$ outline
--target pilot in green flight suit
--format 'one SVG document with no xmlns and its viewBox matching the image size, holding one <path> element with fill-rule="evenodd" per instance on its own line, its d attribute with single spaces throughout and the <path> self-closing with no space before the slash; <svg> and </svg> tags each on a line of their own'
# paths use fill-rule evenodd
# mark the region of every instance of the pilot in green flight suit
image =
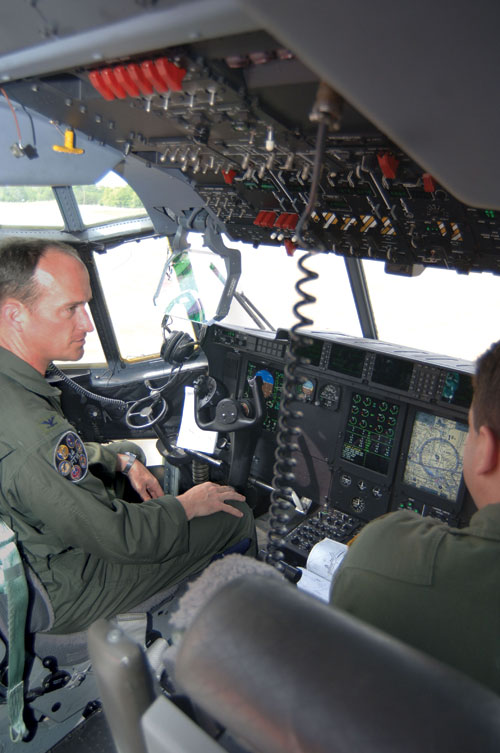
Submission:
<svg viewBox="0 0 500 753">
<path fill-rule="evenodd" d="M 242 496 L 229 487 L 205 483 L 176 497 L 164 495 L 157 481 L 138 458 L 129 471 L 129 481 L 145 501 L 138 505 L 117 498 L 111 488 L 117 471 L 123 471 L 129 459 L 124 448 L 137 452 L 136 445 L 105 446 L 83 442 L 61 411 L 58 392 L 43 376 L 50 359 L 75 360 L 83 354 L 85 334 L 93 328 L 84 307 L 90 296 L 87 271 L 72 249 L 52 243 L 18 241 L 0 247 L 0 407 L 2 418 L 0 433 L 0 514 L 17 535 L 20 550 L 47 589 L 55 614 L 54 632 L 69 632 L 84 629 L 98 617 L 126 611 L 160 590 L 203 568 L 213 557 L 241 542 L 249 542 L 248 554 L 256 554 L 254 519 Z M 35 297 L 23 297 L 23 288 L 35 279 Z"/>
<path fill-rule="evenodd" d="M 500 550 L 500 504 L 490 504 L 474 514 L 470 526 L 463 529 L 451 528 L 435 519 L 419 518 L 415 512 L 405 511 L 392 513 L 369 524 L 352 544 L 340 568 L 331 593 L 331 600 L 334 605 L 458 669 L 500 694 L 500 569 L 498 565 Z"/>
<path fill-rule="evenodd" d="M 473 403 L 469 416 L 469 432 L 464 450 L 464 479 L 478 509 L 468 527 L 457 529 L 431 518 L 422 518 L 409 510 L 391 513 L 367 525 L 351 545 L 338 572 L 331 594 L 331 603 L 464 672 L 500 694 L 500 342 L 478 359 Z"/>
</svg>

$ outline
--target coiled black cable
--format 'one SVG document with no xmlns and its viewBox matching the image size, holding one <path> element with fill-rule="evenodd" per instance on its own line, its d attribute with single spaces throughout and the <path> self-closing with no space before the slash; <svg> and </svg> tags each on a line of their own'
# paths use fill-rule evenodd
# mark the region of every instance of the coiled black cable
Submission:
<svg viewBox="0 0 500 753">
<path fill-rule="evenodd" d="M 73 390 L 82 396 L 98 402 L 103 405 L 105 405 L 119 409 L 123 411 L 127 410 L 128 404 L 122 400 L 106 397 L 92 392 L 83 387 L 59 369 L 52 363 L 49 367 L 49 371 L 55 374 Z"/>
<path fill-rule="evenodd" d="M 294 286 L 300 298 L 292 309 L 297 320 L 290 330 L 290 340 L 285 359 L 284 382 L 278 422 L 277 443 L 275 454 L 270 510 L 271 514 L 267 543 L 266 561 L 287 575 L 291 574 L 284 562 L 284 538 L 289 530 L 289 524 L 295 512 L 293 497 L 294 468 L 296 464 L 293 454 L 298 448 L 298 441 L 301 431 L 297 423 L 302 416 L 302 411 L 293 408 L 292 403 L 298 401 L 297 388 L 305 381 L 296 374 L 297 367 L 309 363 L 308 359 L 301 356 L 300 351 L 312 341 L 300 332 L 314 322 L 302 312 L 303 307 L 312 304 L 316 301 L 315 297 L 303 288 L 306 284 L 318 278 L 318 274 L 306 266 L 306 262 L 316 253 L 310 248 L 298 261 L 298 267 L 303 275 Z M 304 240 L 303 233 L 315 207 L 326 141 L 327 121 L 320 121 L 318 128 L 313 174 L 308 202 L 297 224 L 296 234 L 300 245 L 308 248 L 308 243 Z"/>
<path fill-rule="evenodd" d="M 306 266 L 306 261 L 313 256 L 313 252 L 308 252 L 299 259 L 298 266 L 303 275 L 295 287 L 300 297 L 293 309 L 297 321 L 291 329 L 289 345 L 285 356 L 284 381 L 278 423 L 277 443 L 275 454 L 271 499 L 271 516 L 267 542 L 266 561 L 280 570 L 284 570 L 283 564 L 284 556 L 282 549 L 284 542 L 284 536 L 289 532 L 289 524 L 295 512 L 295 507 L 292 496 L 293 489 L 295 460 L 292 455 L 298 448 L 298 438 L 302 432 L 297 423 L 303 415 L 302 410 L 292 408 L 292 403 L 298 400 L 298 388 L 305 380 L 296 374 L 297 366 L 308 364 L 309 360 L 300 355 L 300 351 L 312 341 L 300 333 L 301 329 L 312 324 L 312 320 L 303 314 L 301 308 L 315 302 L 316 298 L 304 289 L 304 285 L 318 278 L 318 274 Z"/>
</svg>

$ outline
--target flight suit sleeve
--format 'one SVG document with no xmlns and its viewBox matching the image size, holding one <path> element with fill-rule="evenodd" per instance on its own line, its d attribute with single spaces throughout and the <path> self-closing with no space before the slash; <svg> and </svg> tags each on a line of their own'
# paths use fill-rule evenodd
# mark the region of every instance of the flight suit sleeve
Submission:
<svg viewBox="0 0 500 753">
<path fill-rule="evenodd" d="M 73 546 L 111 562 L 159 563 L 187 552 L 189 545 L 189 525 L 182 504 L 174 497 L 167 495 L 140 505 L 128 503 L 112 495 L 103 482 L 89 471 L 75 482 L 62 475 L 50 458 L 54 451 L 51 447 L 43 446 L 29 458 L 29 462 L 19 463 L 4 493 L 10 505 L 28 521 L 30 526 L 37 529 L 49 539 L 60 552 Z"/>
<path fill-rule="evenodd" d="M 99 477 L 105 476 L 112 478 L 116 472 L 116 457 L 118 453 L 130 452 L 134 453 L 141 462 L 145 464 L 146 459 L 145 455 L 140 446 L 133 442 L 128 440 L 124 440 L 105 444 L 94 442 L 85 442 L 85 448 L 87 452 L 89 468 L 95 471 Z"/>
<path fill-rule="evenodd" d="M 181 504 L 176 498 L 167 496 L 139 505 L 130 504 L 118 498 L 111 498 L 101 481 L 89 474 L 81 484 L 75 484 L 42 465 L 37 469 L 37 480 L 21 475 L 16 478 L 16 495 L 19 500 L 30 500 L 27 514 L 36 518 L 40 528 L 59 539 L 61 551 L 69 547 L 76 547 L 112 562 L 129 562 L 146 563 L 161 562 L 187 552 L 189 540 L 189 525 Z"/>
</svg>

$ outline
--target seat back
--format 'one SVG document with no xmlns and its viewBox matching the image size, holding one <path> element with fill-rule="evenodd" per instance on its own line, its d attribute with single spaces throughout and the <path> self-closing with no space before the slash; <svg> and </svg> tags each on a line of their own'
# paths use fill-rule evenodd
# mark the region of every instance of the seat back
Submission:
<svg viewBox="0 0 500 753">
<path fill-rule="evenodd" d="M 472 750 L 495 753 L 500 749 L 500 697 L 455 670 L 344 613 L 315 600 L 288 584 L 254 575 L 241 578 L 228 584 L 203 608 L 185 634 L 176 661 L 176 683 L 196 704 L 261 753 L 288 753 L 292 750 L 306 750 L 310 753 L 343 753 L 355 750 L 368 750 L 372 753 L 420 753 L 433 750 L 442 753 L 468 753 Z"/>
<path fill-rule="evenodd" d="M 9 708 L 0 704 L 0 750 L 9 749 L 8 727 L 15 731 L 19 739 L 27 734 L 23 720 L 29 720 L 29 734 L 40 740 L 40 750 L 44 750 L 70 731 L 78 721 L 78 717 L 89 704 L 94 704 L 98 696 L 95 678 L 91 670 L 86 630 L 67 634 L 53 634 L 49 632 L 54 624 L 54 612 L 47 592 L 41 581 L 27 563 L 17 559 L 16 574 L 22 576 L 25 598 L 22 606 L 15 599 L 11 601 L 9 614 L 9 596 L 0 592 L 0 661 L 9 672 L 4 672 L 3 681 L 10 677 L 12 665 L 17 667 L 16 677 L 22 678 L 24 673 L 24 683 L 16 684 L 15 703 L 9 703 Z M 147 611 L 166 601 L 178 589 L 176 585 L 156 594 L 143 603 L 129 611 L 138 617 L 133 621 L 146 635 Z M 14 642 L 15 651 L 9 653 L 9 641 L 14 634 L 22 639 Z M 57 732 L 52 725 L 37 724 L 37 719 L 50 719 L 51 723 L 57 722 Z M 14 613 L 17 624 L 9 631 L 9 615 L 11 621 Z M 31 714 L 23 714 L 24 702 L 31 708 Z M 9 545 L 15 547 L 14 536 L 10 531 Z M 121 615 L 123 620 L 132 622 L 132 615 Z M 45 739 L 52 741 L 47 747 L 43 747 Z M 27 610 L 25 619 L 26 601 L 27 593 Z"/>
<path fill-rule="evenodd" d="M 59 665 L 71 665 L 88 660 L 86 632 L 82 631 L 64 635 L 51 634 L 46 632 L 52 628 L 54 621 L 54 612 L 47 591 L 36 574 L 26 562 L 24 564 L 29 596 L 26 624 L 26 647 L 29 652 L 42 658 L 49 656 L 55 656 Z M 8 602 L 6 594 L 0 594 L 0 631 L 3 643 L 8 644 Z"/>
</svg>

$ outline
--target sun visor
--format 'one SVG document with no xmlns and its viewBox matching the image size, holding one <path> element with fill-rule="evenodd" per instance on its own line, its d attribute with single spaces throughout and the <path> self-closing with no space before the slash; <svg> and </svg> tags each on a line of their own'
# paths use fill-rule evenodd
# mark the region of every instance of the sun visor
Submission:
<svg viewBox="0 0 500 753">
<path fill-rule="evenodd" d="M 100 145 L 78 132 L 73 132 L 67 124 L 57 125 L 12 101 L 8 102 L 5 98 L 0 96 L 0 181 L 2 185 L 87 185 L 95 183 L 123 159 L 123 155 L 115 149 Z"/>
</svg>

